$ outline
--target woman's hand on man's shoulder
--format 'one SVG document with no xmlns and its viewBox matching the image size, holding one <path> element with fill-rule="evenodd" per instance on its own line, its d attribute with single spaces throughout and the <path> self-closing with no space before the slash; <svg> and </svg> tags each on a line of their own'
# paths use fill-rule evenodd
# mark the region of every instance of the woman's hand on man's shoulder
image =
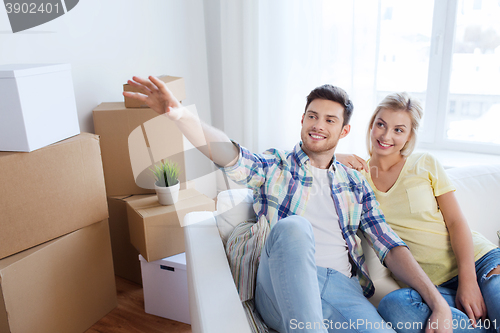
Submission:
<svg viewBox="0 0 500 333">
<path fill-rule="evenodd" d="M 362 158 L 354 154 L 335 154 L 336 158 L 337 161 L 355 170 L 360 171 L 364 170 L 368 173 L 368 166 L 366 161 Z"/>
</svg>

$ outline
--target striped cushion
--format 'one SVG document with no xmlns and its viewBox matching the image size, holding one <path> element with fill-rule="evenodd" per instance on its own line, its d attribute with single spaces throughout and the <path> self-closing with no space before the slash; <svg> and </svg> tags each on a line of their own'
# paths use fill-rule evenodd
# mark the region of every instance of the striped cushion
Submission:
<svg viewBox="0 0 500 333">
<path fill-rule="evenodd" d="M 251 221 L 246 221 L 237 225 L 228 239 L 226 249 L 230 267 L 240 298 L 242 301 L 251 328 L 254 333 L 265 333 L 269 332 L 267 327 L 258 315 L 254 308 L 253 302 L 257 271 L 260 260 L 260 255 L 266 239 L 270 231 L 269 224 L 263 215 L 257 222 Z"/>
</svg>

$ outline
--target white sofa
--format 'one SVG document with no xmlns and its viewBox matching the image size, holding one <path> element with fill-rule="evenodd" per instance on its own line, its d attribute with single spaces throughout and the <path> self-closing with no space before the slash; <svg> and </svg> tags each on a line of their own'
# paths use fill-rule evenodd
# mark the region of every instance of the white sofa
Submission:
<svg viewBox="0 0 500 333">
<path fill-rule="evenodd" d="M 226 257 L 223 245 L 232 229 L 237 224 L 254 216 L 251 191 L 245 189 L 227 191 L 219 193 L 216 212 L 197 212 L 188 214 L 185 218 L 185 234 L 191 321 L 193 333 L 250 333 L 251 331 L 235 287 Z M 447 172 L 457 188 L 456 195 L 471 228 L 481 233 L 495 244 L 500 245 L 497 233 L 500 228 L 499 210 L 500 206 L 500 164 L 447 169 Z M 363 245 L 370 273 L 375 285 L 376 293 L 370 300 L 375 306 L 388 292 L 399 288 L 388 272 L 378 261 L 372 249 L 365 242 Z"/>
</svg>

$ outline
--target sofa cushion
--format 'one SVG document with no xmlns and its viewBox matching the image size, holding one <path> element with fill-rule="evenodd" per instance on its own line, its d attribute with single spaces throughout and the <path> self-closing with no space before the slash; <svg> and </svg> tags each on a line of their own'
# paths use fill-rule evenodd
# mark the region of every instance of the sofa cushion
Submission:
<svg viewBox="0 0 500 333">
<path fill-rule="evenodd" d="M 448 169 L 447 173 L 454 184 L 456 188 L 456 197 L 471 229 L 479 232 L 498 247 L 499 243 L 496 233 L 500 224 L 500 218 L 497 213 L 500 183 L 500 165 L 479 165 Z"/>
<path fill-rule="evenodd" d="M 220 235 L 224 245 L 226 245 L 228 238 L 236 226 L 243 221 L 256 221 L 256 216 L 253 207 L 253 194 L 251 190 L 246 188 L 244 189 L 233 189 L 221 192 L 219 194 L 217 198 L 217 203 L 216 220 Z"/>
</svg>

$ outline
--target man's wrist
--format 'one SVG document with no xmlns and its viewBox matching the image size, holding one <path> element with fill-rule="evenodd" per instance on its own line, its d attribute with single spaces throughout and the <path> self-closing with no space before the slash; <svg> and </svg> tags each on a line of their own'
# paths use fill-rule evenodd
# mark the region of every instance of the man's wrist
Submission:
<svg viewBox="0 0 500 333">
<path fill-rule="evenodd" d="M 170 120 L 175 121 L 180 121 L 183 117 L 184 119 L 186 112 L 187 114 L 187 109 L 183 106 L 181 105 L 177 107 L 168 107 L 168 109 L 166 113 L 165 114 Z"/>
</svg>

